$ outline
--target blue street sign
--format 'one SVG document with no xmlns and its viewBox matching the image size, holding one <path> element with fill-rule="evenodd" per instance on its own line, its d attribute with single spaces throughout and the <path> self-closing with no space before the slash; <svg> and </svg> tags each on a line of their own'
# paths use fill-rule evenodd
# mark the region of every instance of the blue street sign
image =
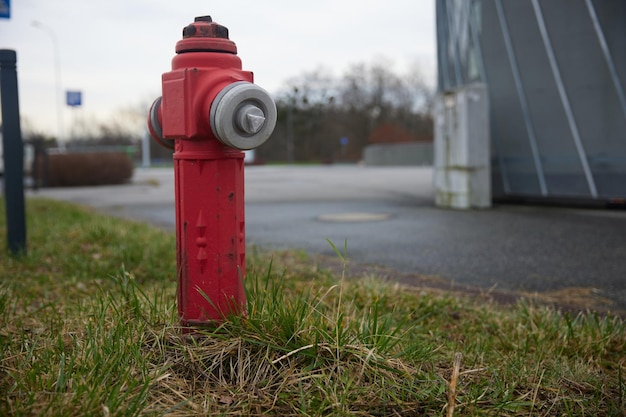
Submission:
<svg viewBox="0 0 626 417">
<path fill-rule="evenodd" d="M 80 107 L 82 104 L 82 95 L 81 91 L 66 91 L 66 102 L 67 106 L 74 107 Z"/>
<path fill-rule="evenodd" d="M 10 0 L 0 0 L 0 18 L 10 19 L 11 15 L 10 10 L 11 10 L 10 5 Z"/>
</svg>

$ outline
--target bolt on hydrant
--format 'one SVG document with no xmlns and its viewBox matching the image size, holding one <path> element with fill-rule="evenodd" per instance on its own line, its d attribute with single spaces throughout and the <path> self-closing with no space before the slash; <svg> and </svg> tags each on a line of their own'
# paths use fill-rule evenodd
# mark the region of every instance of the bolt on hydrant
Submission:
<svg viewBox="0 0 626 417">
<path fill-rule="evenodd" d="M 152 138 L 162 145 L 174 149 L 177 262 L 178 287 L 177 294 L 179 319 L 184 327 L 218 324 L 231 315 L 246 315 L 246 300 L 243 282 L 245 275 L 244 164 L 244 150 L 254 149 L 267 141 L 275 126 L 277 114 L 275 103 L 267 92 L 254 84 L 252 72 L 243 71 L 235 43 L 229 40 L 227 28 L 212 21 L 211 16 L 202 16 L 183 29 L 183 39 L 176 43 L 176 55 L 172 61 L 172 71 L 162 74 L 162 96 L 153 103 L 148 116 L 148 125 Z"/>
</svg>

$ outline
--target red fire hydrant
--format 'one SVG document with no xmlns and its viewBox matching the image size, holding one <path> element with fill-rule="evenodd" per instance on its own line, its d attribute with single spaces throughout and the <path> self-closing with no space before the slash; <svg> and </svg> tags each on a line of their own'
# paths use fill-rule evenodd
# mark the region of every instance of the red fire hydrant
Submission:
<svg viewBox="0 0 626 417">
<path fill-rule="evenodd" d="M 228 315 L 246 315 L 246 300 L 243 281 L 245 273 L 244 166 L 244 155 L 242 151 L 258 147 L 268 139 L 276 124 L 276 105 L 267 92 L 254 84 L 252 72 L 244 71 L 234 43 L 229 40 L 227 28 L 213 22 L 210 16 L 202 16 L 183 29 L 183 39 L 176 43 L 176 55 L 172 61 L 172 71 L 162 74 L 162 97 L 156 100 L 149 111 L 148 124 L 151 135 L 159 143 L 174 150 L 178 288 L 177 293 L 179 318 L 184 327 L 221 323 Z"/>
</svg>

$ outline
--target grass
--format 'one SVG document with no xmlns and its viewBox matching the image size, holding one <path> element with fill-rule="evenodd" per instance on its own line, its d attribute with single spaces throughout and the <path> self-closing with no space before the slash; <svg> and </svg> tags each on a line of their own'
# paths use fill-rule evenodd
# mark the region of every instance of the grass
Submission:
<svg viewBox="0 0 626 417">
<path fill-rule="evenodd" d="M 626 326 L 622 318 L 609 315 L 563 313 L 524 301 L 510 307 L 478 302 L 451 294 L 400 286 L 371 277 L 352 279 L 323 270 L 299 251 L 268 254 L 252 247 L 248 253 L 248 318 L 234 317 L 218 328 L 185 335 L 178 326 L 175 299 L 175 240 L 171 234 L 140 224 L 103 216 L 74 205 L 30 198 L 27 202 L 28 256 L 8 257 L 4 241 L 0 252 L 0 415 L 47 416 L 99 415 L 106 416 L 284 415 L 431 416 L 621 416 L 626 414 Z M 4 212 L 0 212 L 0 234 L 5 237 Z M 345 248 L 335 248 L 339 261 L 345 261 Z"/>
</svg>

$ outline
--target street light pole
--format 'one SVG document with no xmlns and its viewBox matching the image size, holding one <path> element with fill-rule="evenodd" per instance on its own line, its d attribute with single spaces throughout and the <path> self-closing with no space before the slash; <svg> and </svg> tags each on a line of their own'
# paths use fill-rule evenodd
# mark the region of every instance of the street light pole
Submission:
<svg viewBox="0 0 626 417">
<path fill-rule="evenodd" d="M 54 63 L 55 73 L 56 95 L 57 130 L 58 140 L 58 145 L 63 151 L 65 148 L 64 138 L 63 119 L 62 111 L 63 105 L 61 74 L 61 68 L 59 44 L 55 32 L 49 27 L 38 21 L 32 21 L 32 26 L 33 26 L 42 30 L 49 35 L 53 43 Z"/>
</svg>

